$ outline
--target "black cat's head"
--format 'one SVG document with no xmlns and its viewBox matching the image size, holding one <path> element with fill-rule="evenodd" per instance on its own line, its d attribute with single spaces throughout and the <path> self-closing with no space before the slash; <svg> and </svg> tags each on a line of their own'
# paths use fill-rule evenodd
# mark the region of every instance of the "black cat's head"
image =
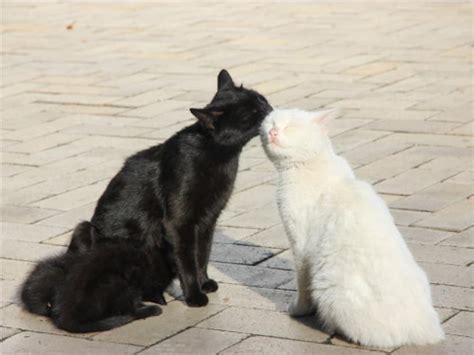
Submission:
<svg viewBox="0 0 474 355">
<path fill-rule="evenodd" d="M 221 70 L 218 76 L 218 90 L 211 102 L 205 108 L 201 109 L 191 108 L 190 111 L 199 121 L 201 125 L 214 139 L 218 144 L 228 146 L 244 146 L 249 140 L 258 135 L 260 126 L 263 120 L 272 109 L 265 97 L 253 90 L 247 89 L 242 86 L 236 87 L 230 75 L 226 70 Z"/>
</svg>

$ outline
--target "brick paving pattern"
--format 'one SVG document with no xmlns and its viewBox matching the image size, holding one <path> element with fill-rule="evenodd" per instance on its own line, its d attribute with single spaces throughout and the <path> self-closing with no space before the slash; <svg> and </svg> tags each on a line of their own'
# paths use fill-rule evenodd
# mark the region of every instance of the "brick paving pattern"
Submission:
<svg viewBox="0 0 474 355">
<path fill-rule="evenodd" d="M 7 1 L 2 4 L 2 74 L 1 78 L 2 182 L 1 315 L 1 353 L 55 352 L 91 354 L 235 353 L 352 354 L 470 354 L 474 346 L 473 235 L 473 91 L 472 4 L 460 1 L 434 2 L 340 2 L 335 4 L 299 2 L 133 2 Z M 221 283 L 206 308 L 191 309 L 171 297 L 161 316 L 135 322 L 118 329 L 98 334 L 72 335 L 55 329 L 46 319 L 22 312 L 15 297 L 18 284 L 39 258 L 63 251 L 76 222 L 90 218 L 96 201 L 111 177 L 129 154 L 160 142 L 193 120 L 187 108 L 206 105 L 215 91 L 217 72 L 226 67 L 237 81 L 262 92 L 274 106 L 315 109 L 327 106 L 344 109 L 341 117 L 335 121 L 331 132 L 338 151 L 348 158 L 360 176 L 371 182 L 387 201 L 416 258 L 429 274 L 435 304 L 448 337 L 444 343 L 432 347 L 377 350 L 361 348 L 318 330 L 315 318 L 291 319 L 285 311 L 295 292 L 294 273 L 288 245 L 275 205 L 275 172 L 255 138 L 244 151 L 233 197 L 221 218 L 215 238 L 210 275 Z"/>
</svg>

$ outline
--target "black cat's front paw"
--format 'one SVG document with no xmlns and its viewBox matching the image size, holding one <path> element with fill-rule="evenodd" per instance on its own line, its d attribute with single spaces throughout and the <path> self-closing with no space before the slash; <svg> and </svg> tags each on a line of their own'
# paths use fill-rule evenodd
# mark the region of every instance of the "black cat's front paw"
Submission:
<svg viewBox="0 0 474 355">
<path fill-rule="evenodd" d="M 207 305 L 208 303 L 208 297 L 203 293 L 196 293 L 189 297 L 186 297 L 186 302 L 189 307 L 202 307 Z"/>
<path fill-rule="evenodd" d="M 217 282 L 211 279 L 209 279 L 203 283 L 201 287 L 204 292 L 206 293 L 210 293 L 215 292 L 218 290 L 218 286 Z"/>
</svg>

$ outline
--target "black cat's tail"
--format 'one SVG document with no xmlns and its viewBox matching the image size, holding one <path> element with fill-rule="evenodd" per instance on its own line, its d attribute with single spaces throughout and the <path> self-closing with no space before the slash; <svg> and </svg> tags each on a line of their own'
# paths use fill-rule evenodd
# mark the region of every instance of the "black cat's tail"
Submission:
<svg viewBox="0 0 474 355">
<path fill-rule="evenodd" d="M 58 288 L 64 281 L 66 270 L 65 271 L 67 260 L 66 255 L 62 255 L 46 259 L 37 264 L 19 289 L 19 296 L 24 306 L 29 312 L 45 316 L 49 316 L 51 312 L 51 308 Z"/>
<path fill-rule="evenodd" d="M 73 319 L 65 316 L 60 316 L 56 318 L 52 320 L 58 328 L 74 333 L 83 333 L 104 331 L 125 325 L 135 320 L 147 318 L 153 316 L 158 316 L 162 312 L 160 307 L 152 305 L 143 305 L 135 310 L 133 314 L 112 316 L 98 321 L 84 323 L 80 323 Z"/>
<path fill-rule="evenodd" d="M 78 323 L 72 320 L 67 320 L 63 316 L 53 320 L 56 326 L 61 329 L 74 333 L 83 333 L 104 331 L 119 327 L 131 322 L 136 318 L 131 315 L 121 315 L 119 316 L 115 316 L 103 319 L 98 321 L 86 323 Z"/>
</svg>

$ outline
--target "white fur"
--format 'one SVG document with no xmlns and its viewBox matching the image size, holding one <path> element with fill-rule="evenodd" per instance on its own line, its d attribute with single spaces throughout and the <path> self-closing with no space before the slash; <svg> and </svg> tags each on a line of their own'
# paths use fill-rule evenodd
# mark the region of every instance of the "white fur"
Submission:
<svg viewBox="0 0 474 355">
<path fill-rule="evenodd" d="M 275 110 L 265 120 L 262 126 L 261 137 L 265 151 L 276 167 L 279 173 L 277 200 L 281 217 L 284 223 L 294 257 L 297 274 L 298 297 L 292 303 L 289 309 L 290 315 L 297 316 L 308 314 L 315 310 L 327 331 L 341 333 L 351 340 L 371 347 L 390 348 L 408 344 L 422 345 L 435 343 L 443 339 L 444 335 L 437 314 L 432 305 L 429 283 L 424 271 L 418 266 L 400 234 L 386 205 L 370 185 L 356 178 L 346 160 L 336 155 L 326 132 L 325 122 L 332 112 L 307 112 L 299 110 Z M 269 132 L 272 127 L 278 130 L 278 139 L 276 143 L 270 141 Z"/>
</svg>

